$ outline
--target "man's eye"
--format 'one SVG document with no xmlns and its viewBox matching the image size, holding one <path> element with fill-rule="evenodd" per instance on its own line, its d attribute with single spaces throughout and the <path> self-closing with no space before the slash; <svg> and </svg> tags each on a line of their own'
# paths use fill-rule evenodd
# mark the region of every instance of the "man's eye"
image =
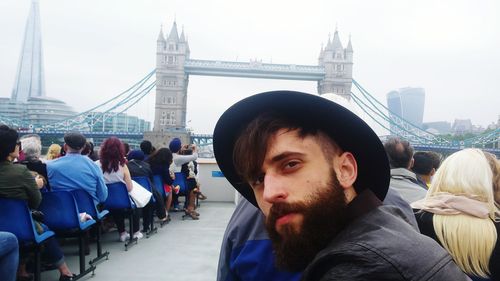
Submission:
<svg viewBox="0 0 500 281">
<path fill-rule="evenodd" d="M 293 168 L 300 164 L 299 161 L 290 161 L 286 163 L 285 166 L 286 169 Z"/>
<path fill-rule="evenodd" d="M 263 174 L 261 175 L 260 175 L 252 182 L 252 186 L 256 186 L 261 185 L 264 181 L 264 177 L 265 175 Z"/>
</svg>

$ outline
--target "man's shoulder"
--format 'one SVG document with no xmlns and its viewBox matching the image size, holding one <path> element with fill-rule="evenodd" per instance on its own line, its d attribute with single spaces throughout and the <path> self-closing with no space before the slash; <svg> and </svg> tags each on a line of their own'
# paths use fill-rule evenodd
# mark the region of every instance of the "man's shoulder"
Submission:
<svg viewBox="0 0 500 281">
<path fill-rule="evenodd" d="M 319 267 L 338 274 L 338 270 L 345 271 L 349 268 L 357 270 L 362 275 L 377 276 L 382 273 L 386 276 L 378 279 L 393 280 L 428 280 L 421 277 L 430 274 L 437 274 L 442 267 L 452 262 L 451 257 L 433 240 L 418 233 L 395 212 L 393 207 L 387 206 L 381 206 L 350 224 L 333 240 L 331 244 L 317 255 L 313 264 L 320 265 Z"/>
<path fill-rule="evenodd" d="M 25 165 L 17 163 L 17 164 L 10 165 L 2 167 L 2 169 L 6 169 L 10 175 L 16 176 L 24 174 L 29 172 L 29 170 Z"/>
</svg>

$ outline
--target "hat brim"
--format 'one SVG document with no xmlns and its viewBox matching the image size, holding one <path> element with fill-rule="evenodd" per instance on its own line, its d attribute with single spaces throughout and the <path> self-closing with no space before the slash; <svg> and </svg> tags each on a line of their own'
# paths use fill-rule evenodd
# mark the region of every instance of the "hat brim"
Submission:
<svg viewBox="0 0 500 281">
<path fill-rule="evenodd" d="M 220 169 L 226 178 L 242 196 L 258 208 L 254 193 L 249 184 L 243 181 L 236 171 L 233 161 L 233 148 L 238 137 L 251 121 L 264 112 L 273 112 L 287 116 L 298 116 L 308 124 L 315 124 L 321 130 L 327 134 L 345 151 L 351 152 L 356 160 L 358 168 L 358 175 L 354 184 L 357 190 L 364 189 L 371 189 L 379 199 L 383 202 L 388 189 L 390 178 L 390 166 L 383 145 L 374 131 L 359 117 L 341 105 L 316 95 L 290 91 L 275 91 L 253 95 L 238 102 L 225 111 L 216 124 L 213 136 L 213 145 L 215 157 Z"/>
</svg>

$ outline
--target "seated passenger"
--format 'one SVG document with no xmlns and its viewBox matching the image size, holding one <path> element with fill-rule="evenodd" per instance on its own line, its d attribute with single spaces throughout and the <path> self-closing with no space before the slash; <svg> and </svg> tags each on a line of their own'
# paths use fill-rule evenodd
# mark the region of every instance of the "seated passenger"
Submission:
<svg viewBox="0 0 500 281">
<path fill-rule="evenodd" d="M 152 144 L 149 140 L 143 140 L 140 145 L 140 148 L 142 152 L 143 152 L 145 156 L 144 160 L 147 160 L 152 153 L 154 152 L 154 148 Z"/>
<path fill-rule="evenodd" d="M 146 161 L 150 166 L 153 175 L 158 175 L 161 177 L 166 198 L 162 199 L 165 201 L 165 207 L 168 221 L 170 220 L 170 216 L 167 211 L 170 209 L 172 201 L 172 184 L 175 178 L 173 174 L 169 169 L 171 164 L 173 160 L 171 151 L 167 148 L 161 148 L 152 153 Z"/>
<path fill-rule="evenodd" d="M 20 146 L 18 139 L 18 134 L 15 130 L 4 125 L 0 125 L 0 197 L 26 200 L 30 209 L 36 209 L 41 202 L 42 197 L 31 172 L 24 165 L 15 165 L 11 162 L 19 156 Z M 68 267 L 64 260 L 64 256 L 55 238 L 51 236 L 44 244 L 44 254 L 46 261 L 59 270 L 60 274 L 59 280 L 73 280 L 74 276 Z M 18 280 L 29 280 L 33 277 L 26 271 L 26 261 L 24 258 L 27 254 L 22 248 L 21 257 L 21 262 L 19 263 Z M 46 230 L 45 226 L 37 223 L 37 229 L 41 234 Z"/>
<path fill-rule="evenodd" d="M 92 142 L 88 141 L 87 141 L 84 148 L 81 153 L 81 154 L 86 156 L 90 158 L 92 161 L 96 161 L 99 159 L 97 154 L 94 150 L 94 145 Z"/>
<path fill-rule="evenodd" d="M 61 156 L 60 153 L 62 149 L 62 147 L 58 144 L 51 144 L 48 149 L 45 159 L 47 160 L 51 160 L 59 158 Z"/>
<path fill-rule="evenodd" d="M 52 161 L 47 162 L 47 166 L 48 180 L 51 186 L 52 190 L 70 190 L 82 189 L 89 193 L 93 199 L 95 204 L 102 203 L 107 199 L 107 189 L 100 169 L 91 159 L 80 154 L 85 145 L 86 139 L 83 135 L 77 132 L 74 132 L 65 134 L 64 139 L 65 143 L 63 147 L 66 152 L 65 156 L 56 159 Z"/>
<path fill-rule="evenodd" d="M 185 175 L 188 186 L 188 190 L 193 190 L 194 195 L 201 200 L 204 200 L 208 198 L 201 192 L 201 186 L 198 175 L 199 170 L 198 169 L 198 165 L 197 161 L 191 161 L 182 165 L 181 172 Z M 189 145 L 185 145 L 178 154 L 185 155 L 192 155 L 193 151 Z M 199 215 L 196 211 L 195 214 Z"/>
<path fill-rule="evenodd" d="M 129 170 L 130 174 L 132 178 L 137 177 L 145 177 L 149 179 L 151 185 L 153 186 L 154 182 L 153 175 L 149 164 L 143 161 L 144 157 L 144 153 L 140 150 L 133 150 L 128 153 L 127 157 L 128 161 L 127 166 Z M 142 210 L 143 228 L 142 232 L 148 232 L 150 227 L 151 219 L 153 215 L 153 210 L 156 209 L 156 212 L 159 218 L 164 222 L 168 221 L 167 213 L 166 212 L 164 198 L 162 198 L 155 188 L 152 188 L 152 192 L 155 199 L 154 203 L 150 201 Z"/>
<path fill-rule="evenodd" d="M 408 141 L 397 138 L 391 138 L 384 143 L 384 148 L 389 160 L 391 176 L 390 183 L 390 187 L 397 191 L 404 200 L 409 204 L 425 197 L 427 188 L 425 185 L 418 182 L 416 174 L 410 170 L 412 167 L 414 162 L 413 155 L 413 148 Z"/>
<path fill-rule="evenodd" d="M 105 184 L 120 182 L 126 183 L 125 184 L 129 193 L 133 188 L 130 172 L 126 164 L 126 160 L 124 156 L 124 147 L 121 141 L 115 137 L 111 137 L 102 142 L 99 154 L 99 159 L 95 162 L 101 167 L 104 177 Z M 125 212 L 121 210 L 111 210 L 110 212 L 117 226 L 119 234 L 119 239 L 123 242 L 131 236 L 125 229 Z M 133 229 L 133 237 L 139 239 L 143 238 L 143 234 L 139 231 L 139 216 L 138 212 L 134 212 L 132 225 Z"/>
<path fill-rule="evenodd" d="M 13 234 L 9 232 L 4 232 L 0 231 L 0 276 L 6 281 L 16 281 L 16 272 L 18 267 L 19 257 L 19 251 L 17 237 Z"/>
<path fill-rule="evenodd" d="M 453 154 L 444 161 L 435 176 L 425 199 L 413 203 L 412 207 L 421 211 L 415 213 L 421 232 L 439 242 L 450 254 L 459 267 L 473 279 L 482 278 L 491 278 L 491 280 L 500 280 L 500 240 L 498 234 L 500 229 L 499 216 L 499 211 L 494 202 L 492 186 L 492 172 L 482 151 L 475 149 L 464 149 Z"/>
<path fill-rule="evenodd" d="M 42 162 L 40 158 L 41 152 L 42 147 L 40 137 L 37 135 L 27 135 L 20 138 L 22 150 L 25 155 L 24 160 L 18 163 L 25 165 L 33 174 L 37 183 L 37 187 L 44 187 L 50 191 L 50 185 L 47 180 L 47 171 L 46 164 Z"/>
<path fill-rule="evenodd" d="M 439 167 L 441 162 L 441 155 L 435 152 L 429 151 L 420 151 L 414 153 L 413 157 L 414 161 L 413 166 L 411 169 L 416 175 L 419 183 L 427 188 L 430 186 L 432 178 Z"/>
<path fill-rule="evenodd" d="M 182 172 L 182 165 L 183 165 L 191 161 L 195 161 L 198 157 L 198 156 L 195 144 L 191 145 L 192 153 L 191 155 L 182 155 L 181 150 L 182 146 L 181 142 L 179 138 L 175 138 L 169 143 L 169 147 L 172 152 L 173 156 L 173 163 L 172 165 L 174 172 Z M 192 219 L 197 220 L 199 219 L 199 214 L 195 210 L 195 197 L 196 195 L 193 190 L 188 188 L 186 196 L 187 206 L 185 210 L 186 215 L 190 216 Z"/>
</svg>

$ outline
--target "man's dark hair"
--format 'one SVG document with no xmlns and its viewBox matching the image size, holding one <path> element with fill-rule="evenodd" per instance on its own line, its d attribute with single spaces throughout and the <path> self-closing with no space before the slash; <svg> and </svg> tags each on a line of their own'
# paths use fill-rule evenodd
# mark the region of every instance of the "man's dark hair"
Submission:
<svg viewBox="0 0 500 281">
<path fill-rule="evenodd" d="M 130 151 L 130 145 L 126 142 L 122 142 L 124 147 L 125 156 L 127 156 Z"/>
<path fill-rule="evenodd" d="M 18 139 L 18 135 L 17 131 L 5 125 L 0 125 L 0 161 L 3 161 L 7 159 L 8 155 L 16 149 L 16 144 Z"/>
<path fill-rule="evenodd" d="M 153 147 L 152 143 L 148 140 L 143 140 L 140 145 L 140 149 L 142 150 L 144 154 L 149 155 L 153 152 Z"/>
<path fill-rule="evenodd" d="M 413 163 L 412 171 L 420 175 L 429 175 L 434 167 L 433 166 L 433 162 L 428 153 L 424 151 L 418 151 L 420 152 L 415 152 L 413 156 L 414 160 L 414 165 Z"/>
<path fill-rule="evenodd" d="M 437 170 L 440 167 L 443 157 L 441 154 L 433 151 L 429 151 L 427 152 L 429 157 L 432 161 L 432 164 L 433 168 Z"/>
<path fill-rule="evenodd" d="M 299 137 L 304 138 L 308 136 L 317 137 L 318 141 L 322 147 L 326 159 L 331 162 L 335 153 L 339 154 L 340 149 L 333 139 L 326 135 L 315 125 L 291 117 L 278 115 L 271 113 L 263 113 L 254 119 L 239 136 L 235 143 L 233 151 L 233 160 L 237 173 L 247 182 L 251 182 L 257 178 L 261 173 L 261 169 L 267 150 L 269 140 L 273 137 L 275 133 L 282 129 L 288 129 L 289 131 L 298 130 Z"/>
<path fill-rule="evenodd" d="M 414 151 L 413 148 L 408 141 L 397 138 L 391 138 L 385 142 L 384 145 L 385 150 L 388 157 L 391 168 L 404 168 L 408 169 L 410 166 Z"/>
</svg>

